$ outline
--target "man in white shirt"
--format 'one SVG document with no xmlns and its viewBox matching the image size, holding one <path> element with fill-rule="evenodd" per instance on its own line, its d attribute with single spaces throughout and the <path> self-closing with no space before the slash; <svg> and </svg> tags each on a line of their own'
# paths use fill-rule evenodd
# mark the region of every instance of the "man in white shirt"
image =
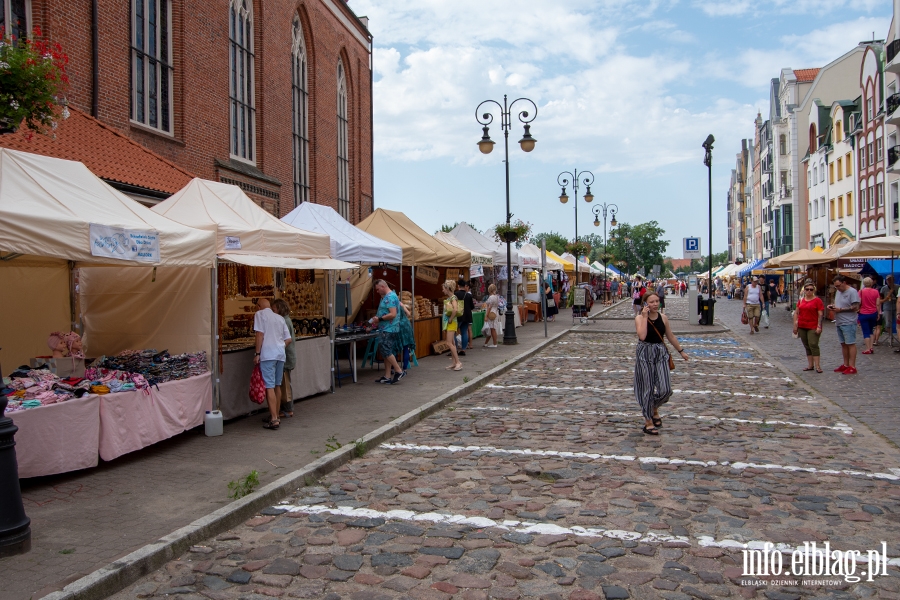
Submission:
<svg viewBox="0 0 900 600">
<path fill-rule="evenodd" d="M 254 317 L 254 327 L 256 342 L 256 350 L 254 362 L 260 365 L 266 391 L 267 402 L 270 412 L 270 420 L 263 426 L 268 429 L 278 429 L 280 424 L 279 415 L 281 388 L 285 359 L 285 347 L 291 340 L 290 332 L 283 317 L 273 312 L 267 299 L 259 299 L 257 303 L 258 309 Z"/>
<path fill-rule="evenodd" d="M 758 325 L 762 310 L 762 289 L 759 283 L 759 277 L 753 276 L 751 283 L 746 288 L 744 292 L 743 305 L 743 309 L 748 318 L 751 335 L 759 331 Z"/>
</svg>

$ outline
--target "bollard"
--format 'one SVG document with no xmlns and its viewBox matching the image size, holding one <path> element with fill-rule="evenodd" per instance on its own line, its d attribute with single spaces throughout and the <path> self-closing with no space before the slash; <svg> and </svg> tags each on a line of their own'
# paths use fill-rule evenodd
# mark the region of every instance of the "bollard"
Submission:
<svg viewBox="0 0 900 600">
<path fill-rule="evenodd" d="M 0 558 L 29 552 L 31 548 L 31 537 L 30 520 L 25 514 L 19 481 L 14 436 L 18 429 L 10 418 L 4 415 L 8 403 L 7 394 L 12 391 L 3 386 L 2 372 L 0 372 Z"/>
</svg>

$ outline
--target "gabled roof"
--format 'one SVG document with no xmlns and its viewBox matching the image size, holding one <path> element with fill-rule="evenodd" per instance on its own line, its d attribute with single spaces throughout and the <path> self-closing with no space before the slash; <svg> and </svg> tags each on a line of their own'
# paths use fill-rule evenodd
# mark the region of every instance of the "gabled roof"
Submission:
<svg viewBox="0 0 900 600">
<path fill-rule="evenodd" d="M 8 148 L 46 156 L 82 162 L 95 175 L 112 184 L 118 183 L 158 193 L 163 197 L 173 194 L 188 184 L 194 178 L 192 174 L 96 119 L 76 109 L 70 108 L 70 118 L 60 121 L 54 138 L 49 135 L 34 134 L 28 139 L 27 130 L 21 129 L 17 133 L 0 136 L 0 146 Z"/>
<path fill-rule="evenodd" d="M 819 68 L 809 68 L 805 69 L 796 69 L 793 71 L 798 83 L 807 83 L 813 81 L 820 70 Z"/>
</svg>

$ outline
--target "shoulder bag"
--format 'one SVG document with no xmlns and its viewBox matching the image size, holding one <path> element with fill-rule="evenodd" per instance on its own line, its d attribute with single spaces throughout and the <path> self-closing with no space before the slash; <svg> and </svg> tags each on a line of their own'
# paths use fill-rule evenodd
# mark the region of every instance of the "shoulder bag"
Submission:
<svg viewBox="0 0 900 600">
<path fill-rule="evenodd" d="M 493 295 L 488 301 L 488 308 L 487 312 L 486 317 L 489 321 L 493 321 L 497 318 L 497 314 L 495 305 L 491 301 L 494 297 Z"/>
<path fill-rule="evenodd" d="M 662 344 L 666 347 L 668 356 L 668 362 L 669 370 L 671 371 L 675 369 L 675 365 L 674 360 L 665 343 L 665 339 L 659 332 L 653 323 L 647 317 L 647 322 L 654 330 L 660 338 L 662 340 Z"/>
</svg>

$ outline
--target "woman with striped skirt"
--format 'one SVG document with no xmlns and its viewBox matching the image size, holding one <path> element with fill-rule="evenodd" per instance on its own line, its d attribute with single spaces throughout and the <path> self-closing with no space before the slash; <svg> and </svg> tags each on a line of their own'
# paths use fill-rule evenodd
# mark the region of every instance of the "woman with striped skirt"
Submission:
<svg viewBox="0 0 900 600">
<path fill-rule="evenodd" d="M 644 297 L 641 312 L 635 318 L 636 331 L 639 339 L 637 347 L 634 383 L 635 396 L 641 408 L 645 422 L 643 433 L 650 435 L 659 435 L 659 429 L 663 424 L 658 412 L 659 407 L 667 402 L 672 393 L 669 369 L 669 353 L 664 343 L 663 336 L 675 347 L 685 361 L 689 356 L 679 347 L 678 342 L 671 330 L 666 316 L 659 313 L 660 297 L 656 292 L 648 292 Z"/>
</svg>

